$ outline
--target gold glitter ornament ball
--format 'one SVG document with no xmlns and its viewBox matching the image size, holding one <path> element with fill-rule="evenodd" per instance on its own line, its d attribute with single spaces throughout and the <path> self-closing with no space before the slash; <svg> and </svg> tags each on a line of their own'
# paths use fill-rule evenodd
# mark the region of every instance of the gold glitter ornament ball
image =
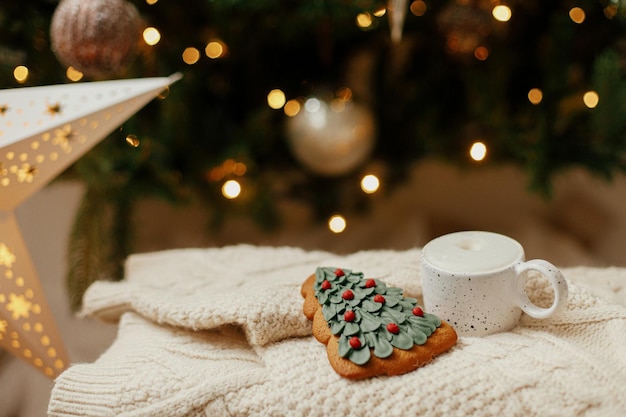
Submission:
<svg viewBox="0 0 626 417">
<path fill-rule="evenodd" d="M 141 18 L 134 5 L 124 0 L 61 0 L 52 17 L 50 31 L 52 49 L 59 61 L 64 65 L 73 67 L 89 77 L 106 77 L 118 74 L 127 66 L 134 57 L 141 35 Z"/>
</svg>

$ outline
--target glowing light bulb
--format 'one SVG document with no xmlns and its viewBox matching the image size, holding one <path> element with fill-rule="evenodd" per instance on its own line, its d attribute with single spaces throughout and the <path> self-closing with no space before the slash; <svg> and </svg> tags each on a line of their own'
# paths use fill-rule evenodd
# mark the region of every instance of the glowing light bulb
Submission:
<svg viewBox="0 0 626 417">
<path fill-rule="evenodd" d="M 347 225 L 344 217 L 340 215 L 334 215 L 332 216 L 331 216 L 328 222 L 328 226 L 330 230 L 334 233 L 341 233 L 345 230 Z"/>
<path fill-rule="evenodd" d="M 379 190 L 380 182 L 378 177 L 372 174 L 368 174 L 363 177 L 360 184 L 362 191 L 368 194 L 372 194 Z"/>
<path fill-rule="evenodd" d="M 502 22 L 506 22 L 509 21 L 512 15 L 512 11 L 511 10 L 508 6 L 504 5 L 496 5 L 492 10 L 492 14 L 495 19 Z"/>
<path fill-rule="evenodd" d="M 532 88 L 528 93 L 528 99 L 531 103 L 536 105 L 540 103 L 542 101 L 543 95 L 542 91 L 538 88 Z"/>
<path fill-rule="evenodd" d="M 279 89 L 273 89 L 268 93 L 267 98 L 267 102 L 270 108 L 275 109 L 280 109 L 285 105 L 286 99 L 284 92 Z"/>
<path fill-rule="evenodd" d="M 599 95 L 594 91 L 589 91 L 584 94 L 583 99 L 584 104 L 589 108 L 594 108 L 598 105 L 599 101 Z"/>
<path fill-rule="evenodd" d="M 188 47 L 183 51 L 182 56 L 183 62 L 184 62 L 189 65 L 195 64 L 200 58 L 200 51 L 196 48 L 192 47 Z"/>
<path fill-rule="evenodd" d="M 223 184 L 222 188 L 222 192 L 223 196 L 229 199 L 234 199 L 238 197 L 240 195 L 241 191 L 241 186 L 238 181 L 234 180 L 228 180 Z"/>
<path fill-rule="evenodd" d="M 160 32 L 155 28 L 153 27 L 147 27 L 143 32 L 143 37 L 144 41 L 147 45 L 152 46 L 153 46 L 160 42 L 161 36 Z"/>
<path fill-rule="evenodd" d="M 473 143 L 470 149 L 470 156 L 473 160 L 477 161 L 481 161 L 485 158 L 487 153 L 487 149 L 486 145 L 482 142 L 477 141 Z"/>
<path fill-rule="evenodd" d="M 157 3 L 159 1 L 157 0 L 146 0 L 146 3 L 149 5 L 153 5 Z"/>
<path fill-rule="evenodd" d="M 16 81 L 20 83 L 24 83 L 28 77 L 29 73 L 29 69 L 25 66 L 20 66 L 22 65 L 15 67 L 14 72 L 13 70 L 13 75 Z"/>
</svg>

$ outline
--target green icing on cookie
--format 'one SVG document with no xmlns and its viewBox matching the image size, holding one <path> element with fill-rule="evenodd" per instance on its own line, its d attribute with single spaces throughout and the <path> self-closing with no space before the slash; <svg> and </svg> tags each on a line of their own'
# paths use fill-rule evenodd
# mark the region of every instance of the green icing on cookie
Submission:
<svg viewBox="0 0 626 417">
<path fill-rule="evenodd" d="M 358 365 L 363 365 L 369 361 L 372 352 L 377 358 L 387 358 L 393 353 L 393 347 L 405 350 L 411 349 L 415 345 L 422 345 L 442 322 L 437 316 L 423 312 L 416 299 L 402 296 L 403 289 L 387 286 L 383 281 L 372 279 L 364 279 L 363 273 L 340 268 L 328 267 L 317 267 L 316 278 L 313 287 L 316 297 L 322 308 L 322 313 L 330 328 L 331 333 L 339 337 L 339 355 L 350 360 Z"/>
</svg>

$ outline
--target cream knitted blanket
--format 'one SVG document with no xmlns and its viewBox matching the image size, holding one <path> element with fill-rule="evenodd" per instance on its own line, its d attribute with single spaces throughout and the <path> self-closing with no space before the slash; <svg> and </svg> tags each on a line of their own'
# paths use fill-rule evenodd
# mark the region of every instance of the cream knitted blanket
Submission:
<svg viewBox="0 0 626 417">
<path fill-rule="evenodd" d="M 119 283 L 99 282 L 92 285 L 84 297 L 84 314 L 119 322 L 119 334 L 109 349 L 93 364 L 75 364 L 56 379 L 49 405 L 49 416 L 359 416 L 374 415 L 397 416 L 626 416 L 626 299 L 623 288 L 626 281 L 626 269 L 564 268 L 570 288 L 568 308 L 555 318 L 538 321 L 525 316 L 515 330 L 482 338 L 459 338 L 458 345 L 421 369 L 399 376 L 352 381 L 339 377 L 328 364 L 325 347 L 310 336 L 311 323 L 303 316 L 299 284 L 319 266 L 348 267 L 404 289 L 409 296 L 421 298 L 419 249 L 404 251 L 367 251 L 345 256 L 287 248 L 256 247 L 243 245 L 216 249 L 190 249 L 135 255 L 127 261 L 127 279 Z M 538 281 L 529 287 L 530 297 L 538 302 L 549 297 L 549 291 Z"/>
</svg>

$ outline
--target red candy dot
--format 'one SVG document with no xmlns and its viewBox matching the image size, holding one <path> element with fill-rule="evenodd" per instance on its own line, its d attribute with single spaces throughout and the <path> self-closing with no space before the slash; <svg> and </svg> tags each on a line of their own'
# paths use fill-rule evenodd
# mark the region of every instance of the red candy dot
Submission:
<svg viewBox="0 0 626 417">
<path fill-rule="evenodd" d="M 399 328 L 397 324 L 395 323 L 388 323 L 386 327 L 389 332 L 394 334 L 398 334 L 399 332 Z"/>
<path fill-rule="evenodd" d="M 356 317 L 354 311 L 350 310 L 347 310 L 344 315 L 344 320 L 347 322 L 352 322 L 354 321 Z"/>
<path fill-rule="evenodd" d="M 365 287 L 367 288 L 371 288 L 376 286 L 376 283 L 374 279 L 367 279 L 365 283 Z"/>
<path fill-rule="evenodd" d="M 335 270 L 335 275 L 338 277 L 344 276 L 345 274 L 343 270 L 339 268 Z"/>
<path fill-rule="evenodd" d="M 331 288 L 331 284 L 328 280 L 324 280 L 321 285 L 321 287 L 323 290 L 327 290 Z"/>
<path fill-rule="evenodd" d="M 385 297 L 383 295 L 379 294 L 378 294 L 372 299 L 376 302 L 380 303 L 384 303 L 385 301 Z"/>
<path fill-rule="evenodd" d="M 423 317 L 424 313 L 422 309 L 423 308 L 418 307 L 414 307 L 412 310 L 413 315 L 421 317 Z"/>
<path fill-rule="evenodd" d="M 342 298 L 346 300 L 350 300 L 354 299 L 354 294 L 351 290 L 347 290 L 343 292 L 342 297 Z"/>
<path fill-rule="evenodd" d="M 361 343 L 358 337 L 356 336 L 352 336 L 349 340 L 349 342 L 350 346 L 354 349 L 358 349 L 361 347 Z"/>
</svg>

